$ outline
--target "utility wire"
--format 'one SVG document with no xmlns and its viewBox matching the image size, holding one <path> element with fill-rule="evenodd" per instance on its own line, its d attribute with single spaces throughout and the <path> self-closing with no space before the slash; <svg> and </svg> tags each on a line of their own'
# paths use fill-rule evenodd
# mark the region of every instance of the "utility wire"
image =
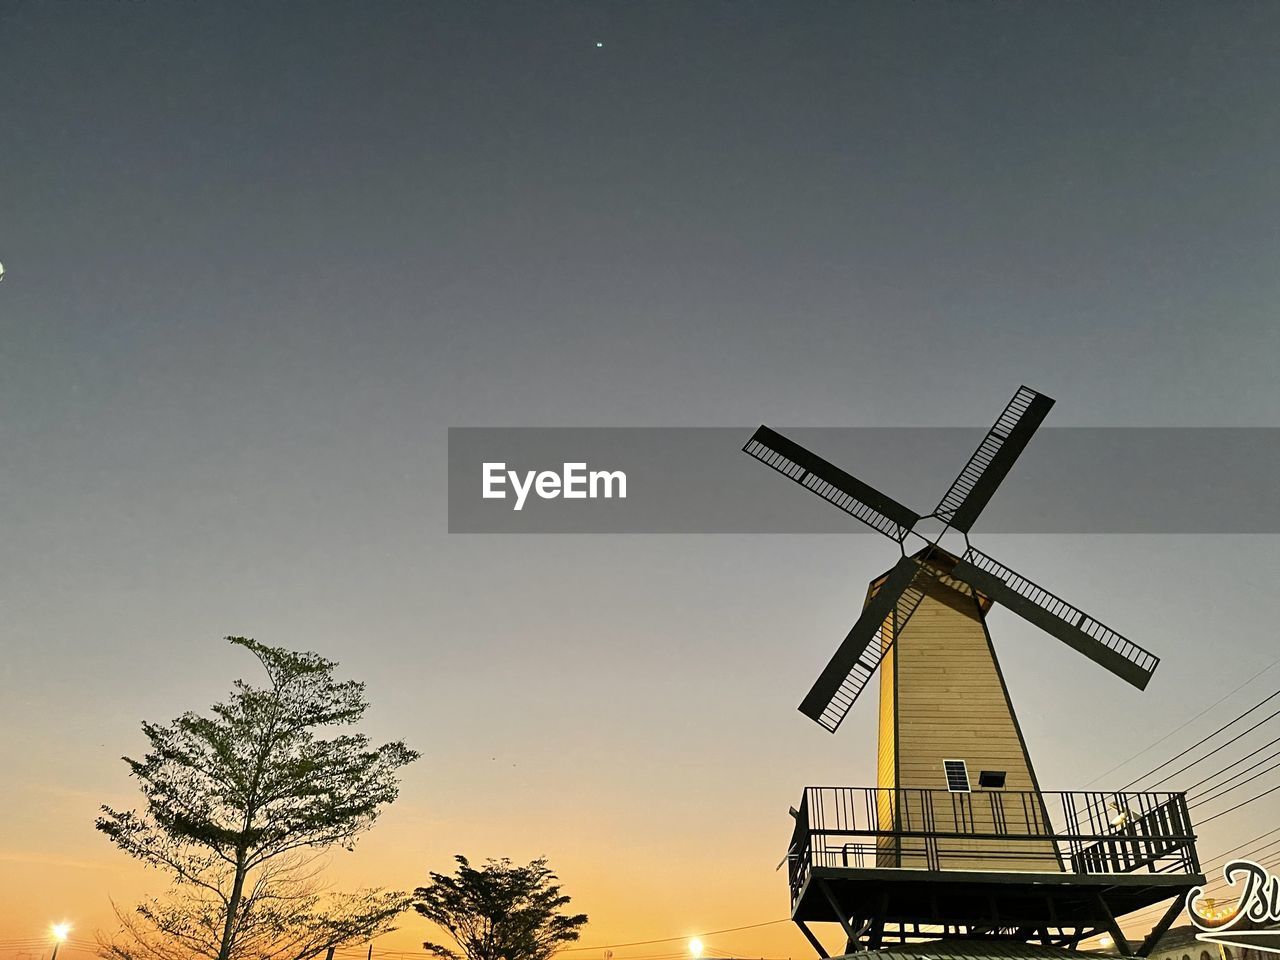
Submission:
<svg viewBox="0 0 1280 960">
<path fill-rule="evenodd" d="M 1128 790 L 1136 784 L 1183 757 L 1258 709 L 1274 698 L 1280 696 L 1280 690 L 1277 690 L 1248 710 L 1228 722 L 1210 734 L 1171 758 L 1158 765 L 1148 772 L 1124 785 L 1121 790 Z M 1171 778 L 1167 777 L 1155 785 L 1165 782 Z"/>
<path fill-rule="evenodd" d="M 1185 792 L 1189 794 L 1197 788 L 1234 766 L 1256 755 L 1262 751 L 1270 747 L 1280 743 L 1280 737 L 1278 737 L 1243 756 L 1225 767 L 1187 787 Z M 1228 782 L 1240 773 L 1248 772 L 1247 771 L 1240 771 L 1224 782 Z M 1214 789 L 1222 784 L 1218 784 L 1208 789 Z"/>
<path fill-rule="evenodd" d="M 1238 845 L 1220 853 L 1205 858 L 1205 860 L 1219 861 L 1223 861 L 1227 855 L 1231 854 L 1256 842 L 1280 831 L 1280 827 L 1276 827 Z"/>
<path fill-rule="evenodd" d="M 1268 846 L 1274 848 L 1276 844 L 1280 843 L 1280 838 L 1276 838 L 1259 848 L 1245 855 L 1267 869 L 1280 865 L 1280 849 L 1267 850 Z M 1169 904 L 1161 904 L 1142 910 L 1130 915 L 1117 918 L 1118 922 L 1123 926 L 1130 926 L 1134 924 L 1141 924 L 1162 914 L 1168 908 Z M 1203 888 L 1204 892 L 1209 893 L 1229 885 L 1223 877 L 1219 879 L 1205 884 Z M 1237 850 L 1249 844 L 1247 842 L 1232 848 L 1229 852 Z M 1179 915 L 1185 911 L 1185 906 L 1179 909 Z M 1228 813 L 1237 808 L 1234 807 L 1222 813 Z M 1236 806 L 1242 806 L 1257 797 Z M 1265 860 L 1261 855 L 1265 850 L 1266 854 Z M 1280 828 L 1268 832 L 1273 833 Z M 1273 789 L 1280 789 L 1280 785 Z M 1214 819 L 1216 816 L 1207 819 Z"/>
<path fill-rule="evenodd" d="M 1123 923 L 1130 923 L 1139 922 L 1148 917 L 1152 917 L 1166 910 L 1168 905 L 1158 905 L 1119 919 Z M 1280 864 L 1280 851 L 1274 851 L 1266 860 L 1256 860 L 1263 868 L 1273 867 Z M 1228 886 L 1225 879 L 1221 879 L 1205 885 L 1204 892 L 1210 892 Z"/>
<path fill-rule="evenodd" d="M 1117 919 L 1123 925 L 1140 925 L 1152 921 L 1158 916 L 1162 914 L 1167 905 L 1145 909 L 1136 914 Z M 1223 891 L 1227 886 L 1225 881 L 1220 880 L 1205 886 L 1204 891 L 1207 895 Z M 1278 865 L 1278 861 L 1272 860 L 1259 865 L 1268 868 L 1273 868 Z M 1185 912 L 1185 905 L 1178 914 Z"/>
<path fill-rule="evenodd" d="M 1254 857 L 1280 842 L 1279 836 L 1258 847 L 1253 847 L 1254 844 L 1280 832 L 1280 825 L 1224 850 L 1204 858 L 1205 861 L 1215 861 L 1220 864 L 1226 862 L 1227 858 L 1247 848 L 1251 848 L 1244 856 Z M 1132 923 L 1142 921 L 1144 917 L 1153 916 L 1167 907 L 1158 905 L 1118 919 L 1123 923 Z M 1225 886 L 1225 879 L 1221 879 L 1205 885 L 1206 891 Z M 1280 854 L 1280 851 L 1274 850 L 1268 853 L 1268 860 Z"/>
<path fill-rule="evenodd" d="M 1264 858 L 1259 856 L 1267 847 L 1271 847 L 1280 842 L 1280 837 L 1260 846 L 1243 855 L 1258 862 L 1260 866 L 1268 867 L 1280 864 L 1280 850 L 1271 850 Z M 1227 855 L 1234 853 L 1265 837 L 1280 831 L 1278 827 L 1208 859 L 1217 860 L 1221 864 L 1226 862 Z M 1158 905 L 1119 919 L 1123 922 L 1131 923 L 1139 921 L 1148 916 L 1152 916 L 1166 908 L 1162 905 Z M 1207 892 L 1229 886 L 1224 878 L 1220 878 L 1205 885 L 1204 890 Z"/>
<path fill-rule="evenodd" d="M 758 923 L 695 934 L 686 934 L 670 937 L 650 940 L 567 948 L 557 952 L 576 952 L 596 950 L 613 949 L 623 947 L 665 943 L 694 938 L 700 938 L 758 928 L 789 922 L 790 918 L 782 918 L 777 920 Z"/>
<path fill-rule="evenodd" d="M 1103 773 L 1098 775 L 1084 785 L 1086 789 L 1117 770 L 1149 752 L 1201 718 L 1241 690 L 1280 664 L 1280 657 L 1258 673 L 1249 678 L 1209 706 L 1163 736 L 1127 759 L 1122 761 Z"/>
<path fill-rule="evenodd" d="M 693 934 L 683 934 L 670 937 L 639 941 L 570 947 L 557 950 L 556 955 L 573 952 L 594 951 L 667 943 L 697 938 L 699 939 L 790 922 L 790 918 L 781 918 L 775 920 Z M 687 956 L 685 952 L 676 952 L 626 957 L 618 960 L 662 960 Z M 382 950 L 373 950 L 374 957 L 400 956 L 421 958 L 422 952 Z M 781 960 L 781 958 L 762 958 L 756 957 L 751 960 Z M 365 950 L 355 950 L 363 957 Z M 336 952 L 340 954 L 345 950 L 340 949 Z M 709 955 L 712 948 L 707 947 Z"/>
<path fill-rule="evenodd" d="M 1213 788 L 1217 791 L 1206 797 L 1202 795 L 1193 802 L 1189 799 L 1189 806 L 1196 806 L 1211 802 L 1265 775 L 1280 766 L 1280 761 L 1273 756 L 1260 761 L 1236 776 L 1241 775 L 1270 760 L 1276 760 L 1271 766 L 1267 767 L 1251 777 L 1224 789 Z M 1230 782 L 1230 779 L 1219 786 L 1221 787 Z"/>
<path fill-rule="evenodd" d="M 1127 790 L 1142 780 L 1174 762 L 1205 743 L 1246 717 L 1280 694 L 1279 689 L 1254 706 L 1234 718 L 1204 738 L 1157 766 L 1140 777 L 1120 788 L 1120 792 Z M 1186 771 L 1210 758 L 1233 744 L 1234 740 L 1219 745 L 1200 757 L 1187 764 L 1153 784 L 1142 789 L 1150 791 L 1165 784 Z M 1280 737 L 1270 743 L 1218 769 L 1192 786 L 1197 786 L 1215 778 L 1237 764 L 1275 743 L 1280 742 Z M 1236 738 L 1245 736 L 1276 717 L 1280 715 L 1279 709 L 1240 733 Z M 1233 776 L 1222 783 L 1230 782 L 1237 775 Z"/>
<path fill-rule="evenodd" d="M 1280 709 L 1239 733 L 1235 738 L 1217 746 L 1201 757 L 1189 763 L 1173 773 L 1166 776 L 1156 783 L 1144 789 L 1151 790 L 1168 782 L 1187 770 L 1233 745 L 1236 739 L 1246 736 L 1276 717 L 1280 715 Z M 1220 773 L 1228 767 L 1218 769 L 1217 773 Z M 1242 719 L 1243 715 L 1235 720 Z"/>
<path fill-rule="evenodd" d="M 1200 821 L 1199 826 L 1203 825 L 1232 812 L 1256 800 L 1266 796 L 1280 789 L 1280 783 L 1260 793 L 1229 808 Z"/>
</svg>

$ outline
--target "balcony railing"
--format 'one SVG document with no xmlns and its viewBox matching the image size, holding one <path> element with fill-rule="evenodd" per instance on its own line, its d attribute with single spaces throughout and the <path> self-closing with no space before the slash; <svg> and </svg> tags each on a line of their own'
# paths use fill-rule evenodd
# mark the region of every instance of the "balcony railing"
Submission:
<svg viewBox="0 0 1280 960">
<path fill-rule="evenodd" d="M 793 903 L 814 867 L 887 868 L 910 870 L 1049 871 L 1073 874 L 1199 873 L 1192 828 L 1182 793 L 1035 792 L 994 790 L 966 793 L 921 789 L 808 787 L 798 810 L 788 860 Z"/>
</svg>

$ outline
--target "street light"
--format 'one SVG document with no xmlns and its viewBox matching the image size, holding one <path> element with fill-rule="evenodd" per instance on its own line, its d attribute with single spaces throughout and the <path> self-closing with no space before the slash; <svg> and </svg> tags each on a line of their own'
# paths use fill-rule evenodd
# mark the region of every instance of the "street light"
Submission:
<svg viewBox="0 0 1280 960">
<path fill-rule="evenodd" d="M 71 924 L 66 922 L 51 925 L 50 932 L 54 942 L 53 950 L 51 960 L 56 960 L 59 947 L 68 937 L 71 929 Z"/>
</svg>

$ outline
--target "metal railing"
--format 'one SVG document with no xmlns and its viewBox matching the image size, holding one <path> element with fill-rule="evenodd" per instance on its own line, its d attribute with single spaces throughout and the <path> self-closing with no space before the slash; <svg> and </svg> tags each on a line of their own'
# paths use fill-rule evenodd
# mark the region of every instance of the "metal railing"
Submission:
<svg viewBox="0 0 1280 960">
<path fill-rule="evenodd" d="M 808 787 L 799 807 L 787 860 L 793 904 L 814 867 L 992 871 L 1039 871 L 1094 875 L 1138 872 L 1199 874 L 1200 869 L 1184 793 L 1049 792 L 986 790 L 964 793 L 924 789 Z"/>
</svg>

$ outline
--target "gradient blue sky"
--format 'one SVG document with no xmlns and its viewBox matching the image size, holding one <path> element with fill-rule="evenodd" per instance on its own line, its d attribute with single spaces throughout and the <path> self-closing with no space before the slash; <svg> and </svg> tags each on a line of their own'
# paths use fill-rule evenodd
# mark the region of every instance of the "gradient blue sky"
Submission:
<svg viewBox="0 0 1280 960">
<path fill-rule="evenodd" d="M 387 821 L 338 869 L 345 879 L 411 886 L 454 854 L 550 856 L 593 919 L 590 943 L 710 929 L 785 915 L 785 884 L 772 871 L 790 829 L 786 809 L 806 783 L 870 781 L 872 710 L 864 705 L 834 740 L 795 713 L 795 704 L 855 615 L 866 582 L 893 558 L 869 537 L 449 537 L 445 532 L 445 429 L 465 425 L 987 425 L 1020 382 L 1056 397 L 1055 425 L 1279 426 L 1280 6 L 1258 3 L 317 3 L 0 3 L 0 261 L 0 486 L 5 500 L 0 570 L 0 755 L 8 810 L 0 832 L 0 936 L 25 936 L 58 913 L 103 922 L 108 892 L 127 899 L 145 884 L 90 828 L 95 805 L 132 797 L 119 754 L 139 749 L 138 723 L 212 702 L 247 663 L 216 639 L 231 632 L 324 652 L 370 683 L 373 733 L 406 738 L 424 753 Z M 1003 537 L 983 545 L 1166 658 L 1143 697 L 1005 613 L 992 629 L 1045 787 L 1076 787 L 1271 662 L 1277 651 L 1276 537 Z M 1244 838 L 1277 821 L 1280 804 L 1266 800 L 1218 832 Z M 805 954 L 785 933 L 725 948 Z"/>
</svg>

